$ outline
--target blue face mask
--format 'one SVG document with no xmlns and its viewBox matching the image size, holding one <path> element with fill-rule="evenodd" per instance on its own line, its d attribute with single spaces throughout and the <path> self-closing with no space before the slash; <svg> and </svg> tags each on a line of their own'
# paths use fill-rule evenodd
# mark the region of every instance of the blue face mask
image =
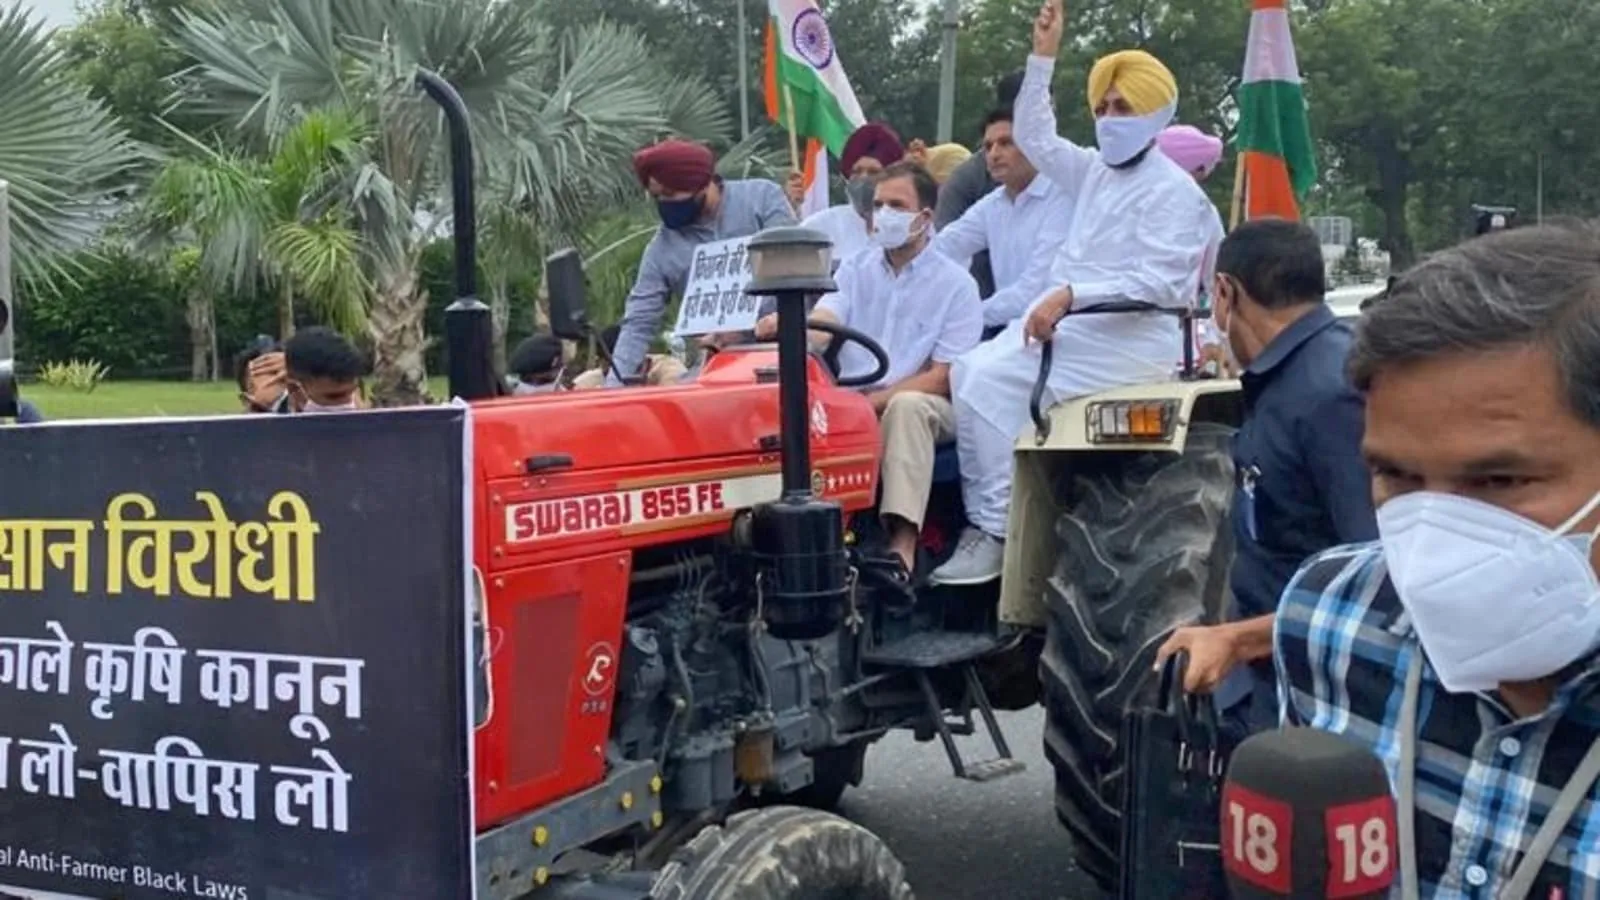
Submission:
<svg viewBox="0 0 1600 900">
<path fill-rule="evenodd" d="M 658 213 L 664 227 L 673 230 L 684 228 L 698 220 L 703 211 L 705 200 L 703 193 L 680 200 L 657 200 Z"/>
</svg>

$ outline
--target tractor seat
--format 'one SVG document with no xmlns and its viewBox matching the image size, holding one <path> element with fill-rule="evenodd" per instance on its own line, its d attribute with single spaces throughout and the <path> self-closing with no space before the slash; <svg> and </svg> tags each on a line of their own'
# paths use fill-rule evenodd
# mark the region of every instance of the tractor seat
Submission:
<svg viewBox="0 0 1600 900">
<path fill-rule="evenodd" d="M 961 477 L 959 469 L 957 449 L 954 442 L 940 444 L 935 451 L 932 480 L 932 484 L 941 484 L 958 483 Z"/>
</svg>

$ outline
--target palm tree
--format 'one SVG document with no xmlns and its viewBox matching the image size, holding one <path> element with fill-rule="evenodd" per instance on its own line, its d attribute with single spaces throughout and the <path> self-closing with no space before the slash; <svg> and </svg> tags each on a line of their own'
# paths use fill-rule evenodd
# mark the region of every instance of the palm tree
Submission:
<svg viewBox="0 0 1600 900">
<path fill-rule="evenodd" d="M 129 173 L 142 156 L 112 116 L 72 79 L 65 62 L 41 22 L 32 21 L 25 5 L 15 4 L 0 10 L 0 180 L 7 184 L 13 259 L 20 277 L 47 286 L 60 276 L 71 276 L 62 263 L 68 253 L 88 246 L 112 216 L 115 193 L 127 186 Z"/>
<path fill-rule="evenodd" d="M 670 78 L 653 63 L 639 34 L 604 23 L 563 34 L 538 19 L 528 5 L 493 0 L 218 0 L 214 11 L 180 15 L 174 38 L 197 63 L 187 83 L 191 107 L 223 118 L 249 139 L 264 142 L 292 127 L 308 110 L 342 105 L 374 127 L 373 157 L 353 172 L 348 199 L 362 235 L 374 289 L 368 324 L 374 351 L 374 389 L 381 403 L 411 403 L 423 399 L 424 297 L 417 267 L 427 234 L 418 220 L 442 218 L 446 207 L 440 115 L 411 86 L 417 67 L 436 70 L 458 88 L 472 113 L 480 181 L 489 197 L 533 218 L 539 236 L 570 235 L 582 221 L 637 193 L 626 160 L 633 150 L 668 131 L 714 139 L 727 133 L 730 121 L 719 99 L 697 81 Z"/>
<path fill-rule="evenodd" d="M 198 325 L 215 319 L 209 307 L 217 293 L 251 291 L 262 283 L 276 293 L 280 338 L 293 335 L 296 296 L 308 297 L 317 318 L 353 336 L 366 330 L 370 286 L 365 276 L 360 237 L 346 203 L 347 179 L 366 157 L 364 125 L 342 109 L 311 111 L 286 132 L 273 136 L 271 153 L 263 159 L 238 150 L 212 148 L 185 137 L 193 155 L 169 160 L 152 182 L 146 203 L 147 233 L 164 241 L 177 239 L 199 250 L 199 268 L 189 293 L 189 318 L 198 364 L 201 344 L 209 333 Z"/>
</svg>

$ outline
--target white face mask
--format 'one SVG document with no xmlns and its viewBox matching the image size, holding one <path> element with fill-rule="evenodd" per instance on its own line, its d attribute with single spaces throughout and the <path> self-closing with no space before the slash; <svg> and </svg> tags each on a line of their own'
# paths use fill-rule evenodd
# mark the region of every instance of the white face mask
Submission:
<svg viewBox="0 0 1600 900">
<path fill-rule="evenodd" d="M 899 249 L 912 241 L 920 232 L 913 233 L 912 225 L 919 214 L 886 207 L 881 207 L 874 210 L 870 238 L 874 245 L 886 251 Z"/>
<path fill-rule="evenodd" d="M 328 413 L 354 411 L 358 409 L 357 401 L 353 398 L 342 405 L 331 406 L 319 404 L 309 399 L 305 401 L 302 409 L 303 413 Z"/>
<path fill-rule="evenodd" d="M 1568 534 L 1600 504 L 1600 491 L 1566 522 L 1554 530 L 1491 504 L 1455 495 L 1417 491 L 1394 498 L 1377 510 L 1377 521 L 1390 577 L 1444 688 L 1455 693 L 1487 691 L 1502 683 L 1535 680 L 1562 669 L 1600 646 L 1600 581 L 1590 561 L 1597 534 Z"/>
<path fill-rule="evenodd" d="M 1097 144 L 1102 158 L 1107 164 L 1114 166 L 1127 163 L 1150 146 L 1171 121 L 1177 108 L 1174 103 L 1152 113 L 1141 116 L 1104 116 L 1097 119 L 1095 124 Z"/>
<path fill-rule="evenodd" d="M 1233 346 L 1230 333 L 1232 321 L 1235 315 L 1235 308 L 1237 301 L 1237 294 L 1231 292 L 1228 296 L 1229 314 L 1227 324 L 1219 324 L 1215 312 L 1215 300 L 1213 300 L 1213 323 L 1216 324 L 1221 337 L 1221 346 L 1232 368 L 1236 371 L 1241 371 L 1245 368 L 1242 364 Z"/>
<path fill-rule="evenodd" d="M 514 396 L 532 395 L 555 392 L 561 389 L 560 374 L 557 374 L 556 379 L 544 384 L 531 384 L 520 380 L 516 381 L 512 388 L 512 392 Z"/>
</svg>

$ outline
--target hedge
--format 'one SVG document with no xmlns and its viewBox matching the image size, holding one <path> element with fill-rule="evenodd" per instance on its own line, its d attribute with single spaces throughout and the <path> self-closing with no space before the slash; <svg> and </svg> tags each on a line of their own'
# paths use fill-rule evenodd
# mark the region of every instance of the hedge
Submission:
<svg viewBox="0 0 1600 900">
<path fill-rule="evenodd" d="M 16 307 L 16 357 L 23 370 L 70 359 L 94 359 L 110 368 L 112 378 L 188 379 L 190 372 L 190 346 L 185 314 L 185 284 L 169 261 L 135 255 L 115 247 L 100 247 L 71 261 L 72 281 L 52 293 L 30 291 L 19 285 Z M 230 357 L 259 334 L 276 333 L 275 297 L 265 289 L 215 297 L 219 354 L 226 374 Z M 443 335 L 443 310 L 454 298 L 451 244 L 445 240 L 424 249 L 420 282 L 429 294 L 426 328 L 429 336 Z M 532 332 L 538 277 L 524 277 L 512 286 L 508 342 L 511 346 Z M 431 373 L 441 372 L 443 348 L 437 339 L 429 347 L 425 361 Z M 308 303 L 297 307 L 297 325 L 317 324 L 305 315 Z M 365 336 L 355 336 L 358 344 L 369 344 Z"/>
</svg>

